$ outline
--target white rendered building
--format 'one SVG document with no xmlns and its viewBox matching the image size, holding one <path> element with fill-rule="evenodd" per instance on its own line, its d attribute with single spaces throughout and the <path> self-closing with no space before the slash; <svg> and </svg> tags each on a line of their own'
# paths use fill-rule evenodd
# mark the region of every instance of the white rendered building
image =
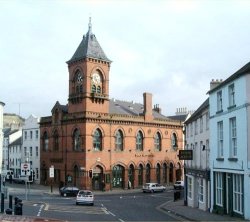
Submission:
<svg viewBox="0 0 250 222">
<path fill-rule="evenodd" d="M 191 116 L 188 120 L 185 121 L 185 131 L 186 141 L 185 150 L 192 150 L 193 154 L 193 160 L 185 160 L 185 195 L 186 204 L 191 207 L 198 208 L 205 211 L 209 210 L 210 206 L 210 178 L 209 155 L 209 100 L 207 99 Z"/>
<path fill-rule="evenodd" d="M 21 170 L 21 157 L 22 153 L 21 148 L 21 141 L 22 139 L 21 134 L 16 140 L 9 144 L 8 150 L 9 152 L 9 171 L 10 169 L 13 173 L 13 177 L 15 178 L 18 178 L 20 176 Z"/>
<path fill-rule="evenodd" d="M 0 101 L 0 162 L 1 160 L 0 165 L 0 175 L 2 172 L 2 167 L 3 151 L 3 108 L 5 104 L 4 103 Z"/>
<path fill-rule="evenodd" d="M 243 67 L 213 89 L 209 91 L 210 133 L 210 151 L 211 181 L 211 207 L 213 212 L 239 217 L 239 216 L 249 220 L 250 218 L 250 161 L 250 62 Z"/>
<path fill-rule="evenodd" d="M 20 129 L 16 129 L 12 130 L 11 128 L 7 128 L 3 129 L 4 136 L 3 145 L 3 149 L 2 166 L 2 170 L 8 170 L 10 169 L 9 156 L 9 144 L 13 143 L 16 140 L 21 137 L 22 133 L 22 130 Z"/>
<path fill-rule="evenodd" d="M 30 115 L 25 121 L 25 123 L 23 127 L 22 140 L 22 163 L 26 163 L 24 162 L 30 163 L 31 171 L 32 169 L 35 173 L 34 183 L 40 183 L 40 133 L 39 124 L 40 118 Z"/>
</svg>

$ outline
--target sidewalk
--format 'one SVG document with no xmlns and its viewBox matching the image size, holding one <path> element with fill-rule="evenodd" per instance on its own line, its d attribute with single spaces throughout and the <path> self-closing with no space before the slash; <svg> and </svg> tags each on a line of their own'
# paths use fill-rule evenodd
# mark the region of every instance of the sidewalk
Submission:
<svg viewBox="0 0 250 222">
<path fill-rule="evenodd" d="M 195 221 L 243 221 L 245 220 L 241 218 L 231 217 L 227 215 L 222 215 L 211 213 L 207 211 L 199 210 L 201 209 L 189 207 L 184 205 L 184 200 L 182 199 L 183 200 L 174 201 L 170 201 L 163 205 L 164 206 L 160 207 L 169 213 L 175 214 L 174 215 L 182 217 L 184 220 Z"/>
</svg>

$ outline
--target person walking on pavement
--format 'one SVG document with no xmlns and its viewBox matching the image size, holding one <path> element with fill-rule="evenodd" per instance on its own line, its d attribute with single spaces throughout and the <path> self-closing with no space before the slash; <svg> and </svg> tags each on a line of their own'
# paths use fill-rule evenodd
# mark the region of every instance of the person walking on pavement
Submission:
<svg viewBox="0 0 250 222">
<path fill-rule="evenodd" d="M 131 189 L 131 182 L 132 181 L 128 180 L 128 189 Z"/>
</svg>

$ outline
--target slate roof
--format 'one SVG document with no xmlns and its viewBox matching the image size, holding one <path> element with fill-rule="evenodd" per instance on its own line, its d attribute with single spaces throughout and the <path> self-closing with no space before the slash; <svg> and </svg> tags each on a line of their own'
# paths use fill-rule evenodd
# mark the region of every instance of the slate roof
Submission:
<svg viewBox="0 0 250 222">
<path fill-rule="evenodd" d="M 68 111 L 68 105 L 61 105 L 59 102 L 58 100 L 54 106 L 51 111 L 54 112 L 54 109 L 58 108 L 60 110 L 65 113 L 69 112 Z"/>
<path fill-rule="evenodd" d="M 182 121 L 183 123 L 186 119 L 188 115 L 189 114 L 182 114 L 182 115 L 168 116 L 168 118 L 175 120 Z"/>
<path fill-rule="evenodd" d="M 9 146 L 20 145 L 21 145 L 22 139 L 21 137 L 17 138 L 16 140 L 9 144 Z"/>
<path fill-rule="evenodd" d="M 117 100 L 111 99 L 109 105 L 109 113 L 112 114 L 118 114 L 131 115 L 138 116 L 143 115 L 144 109 L 144 108 L 143 104 L 126 101 Z M 156 111 L 152 110 L 152 111 L 154 118 L 161 119 L 170 119 Z"/>
<path fill-rule="evenodd" d="M 225 80 L 217 86 L 209 91 L 208 90 L 208 94 L 212 93 L 213 92 L 217 89 L 225 85 L 235 79 L 245 74 L 250 73 L 250 62 L 248 63 L 241 68 L 236 72 L 230 76 Z"/>
<path fill-rule="evenodd" d="M 110 62 L 112 61 L 108 59 L 97 40 L 96 36 L 92 33 L 92 29 L 91 20 L 89 24 L 89 29 L 86 35 L 84 35 L 82 40 L 80 44 L 72 57 L 69 61 L 67 61 L 68 64 L 85 58 L 94 58 L 105 61 Z"/>
<path fill-rule="evenodd" d="M 205 109 L 209 106 L 209 98 L 207 98 L 200 106 L 190 117 L 186 122 L 185 120 L 185 124 L 191 122 L 199 117 L 204 110 Z"/>
<path fill-rule="evenodd" d="M 3 131 L 4 137 L 7 137 L 12 134 L 18 131 L 18 129 L 13 130 L 10 128 L 4 128 Z"/>
</svg>

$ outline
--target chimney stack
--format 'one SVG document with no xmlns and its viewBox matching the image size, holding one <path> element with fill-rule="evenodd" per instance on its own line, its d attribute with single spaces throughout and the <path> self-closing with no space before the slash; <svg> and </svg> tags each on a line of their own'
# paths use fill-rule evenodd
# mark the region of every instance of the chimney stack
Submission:
<svg viewBox="0 0 250 222">
<path fill-rule="evenodd" d="M 153 120 L 152 109 L 152 94 L 150 93 L 143 93 L 144 107 L 144 114 L 143 112 L 145 120 L 145 121 L 149 121 Z"/>
<path fill-rule="evenodd" d="M 224 81 L 221 79 L 220 80 L 218 79 L 214 80 L 213 78 L 212 81 L 210 83 L 210 90 L 214 89 L 216 87 L 221 83 Z"/>
</svg>

